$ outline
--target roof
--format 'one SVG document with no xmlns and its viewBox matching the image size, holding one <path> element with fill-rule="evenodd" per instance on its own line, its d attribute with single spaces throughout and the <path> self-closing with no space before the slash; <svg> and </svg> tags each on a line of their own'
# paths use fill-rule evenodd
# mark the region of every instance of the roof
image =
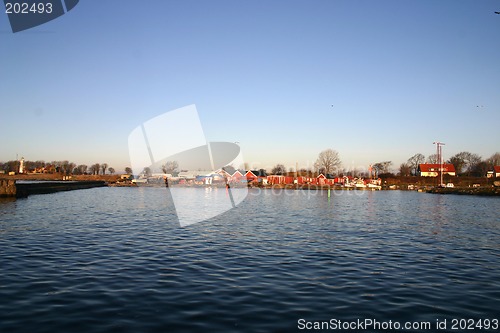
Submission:
<svg viewBox="0 0 500 333">
<path fill-rule="evenodd" d="M 243 171 L 243 172 L 240 170 L 235 170 L 233 174 L 230 176 L 234 177 L 238 175 L 238 173 L 241 177 L 242 176 L 246 173 Z"/>
<path fill-rule="evenodd" d="M 441 166 L 440 164 L 419 164 L 419 168 L 420 172 L 437 172 L 440 170 Z M 444 173 L 445 172 L 455 172 L 455 168 L 453 164 L 445 164 L 445 163 L 442 165 Z"/>
<path fill-rule="evenodd" d="M 495 173 L 500 173 L 500 166 L 494 166 L 494 169 Z"/>
<path fill-rule="evenodd" d="M 222 168 L 223 169 L 219 169 L 217 172 L 217 173 L 222 174 L 224 174 L 228 176 L 232 176 L 232 173 L 227 171 L 226 169 Z"/>
<path fill-rule="evenodd" d="M 250 172 L 256 176 L 259 177 L 267 177 L 267 175 L 266 171 L 261 169 L 262 170 L 252 170 L 248 171 Z"/>
</svg>

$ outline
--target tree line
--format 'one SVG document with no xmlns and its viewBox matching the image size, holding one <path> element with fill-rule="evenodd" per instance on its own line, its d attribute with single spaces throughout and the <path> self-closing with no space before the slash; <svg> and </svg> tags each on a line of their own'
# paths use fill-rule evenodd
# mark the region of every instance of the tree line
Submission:
<svg viewBox="0 0 500 333">
<path fill-rule="evenodd" d="M 284 175 L 292 173 L 297 173 L 301 175 L 307 176 L 311 176 L 319 174 L 329 175 L 332 174 L 339 174 L 341 171 L 340 167 L 342 163 L 338 152 L 332 149 L 327 149 L 321 152 L 320 152 L 314 164 L 314 170 L 305 168 L 302 168 L 298 170 L 294 170 L 294 168 L 289 168 L 288 172 L 284 164 L 279 163 L 274 166 L 271 170 L 271 175 Z M 260 169 L 259 172 L 268 172 L 264 169 Z M 230 169 L 235 170 L 230 165 Z"/>
<path fill-rule="evenodd" d="M 453 155 L 448 160 L 444 160 L 443 163 L 452 164 L 455 168 L 456 174 L 460 175 L 481 177 L 486 175 L 488 171 L 492 170 L 494 166 L 500 166 L 500 152 L 496 152 L 488 158 L 484 159 L 477 154 L 465 151 Z M 424 155 L 419 152 L 408 159 L 407 162 L 401 164 L 399 168 L 399 175 L 403 176 L 418 175 L 418 168 L 419 164 L 427 163 L 430 164 L 437 164 L 439 163 L 437 154 L 431 154 L 426 159 Z"/>
<path fill-rule="evenodd" d="M 66 175 L 98 175 L 113 174 L 117 171 L 106 163 L 96 163 L 89 166 L 84 164 L 77 164 L 67 160 L 46 162 L 41 160 L 34 161 L 24 160 L 24 169 L 26 173 L 31 173 L 35 172 L 40 173 L 46 173 L 51 174 L 58 173 Z M 4 163 L 0 163 L 0 170 L 4 170 L 6 172 L 19 172 L 20 165 L 20 161 L 16 160 L 12 160 Z"/>
<path fill-rule="evenodd" d="M 437 154 L 431 154 L 426 158 L 423 154 L 418 153 L 410 157 L 406 162 L 401 164 L 395 174 L 392 169 L 393 161 L 385 161 L 374 163 L 368 168 L 368 171 L 355 169 L 349 170 L 341 168 L 341 161 L 338 152 L 332 149 L 328 149 L 320 153 L 314 165 L 314 170 L 303 168 L 295 171 L 290 167 L 288 174 L 296 173 L 303 175 L 333 174 L 337 176 L 369 177 L 414 176 L 418 175 L 418 169 L 419 165 L 424 163 L 435 164 L 439 163 Z M 442 162 L 454 165 L 457 175 L 483 177 L 496 166 L 500 166 L 500 152 L 495 153 L 488 158 L 484 159 L 477 154 L 464 151 L 454 155 L 447 160 Z M 285 165 L 278 163 L 272 169 L 270 174 L 277 175 L 283 175 L 287 174 L 287 170 Z"/>
</svg>

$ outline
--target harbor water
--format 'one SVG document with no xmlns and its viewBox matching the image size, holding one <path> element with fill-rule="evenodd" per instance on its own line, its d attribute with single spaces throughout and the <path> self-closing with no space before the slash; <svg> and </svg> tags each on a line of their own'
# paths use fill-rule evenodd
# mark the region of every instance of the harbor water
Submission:
<svg viewBox="0 0 500 333">
<path fill-rule="evenodd" d="M 251 189 L 246 199 L 234 209 L 207 221 L 181 228 L 168 190 L 164 188 L 95 188 L 84 190 L 32 196 L 25 199 L 7 199 L 0 201 L 0 332 L 290 332 L 318 328 L 328 331 L 348 331 L 341 323 L 377 322 L 381 325 L 401 325 L 401 331 L 411 332 L 440 331 L 456 332 L 451 325 L 468 323 L 490 324 L 486 331 L 493 331 L 500 317 L 500 200 L 496 197 L 455 196 L 399 191 L 332 191 L 329 198 L 326 191 L 279 191 Z M 382 331 L 384 327 L 362 326 L 350 331 Z"/>
</svg>

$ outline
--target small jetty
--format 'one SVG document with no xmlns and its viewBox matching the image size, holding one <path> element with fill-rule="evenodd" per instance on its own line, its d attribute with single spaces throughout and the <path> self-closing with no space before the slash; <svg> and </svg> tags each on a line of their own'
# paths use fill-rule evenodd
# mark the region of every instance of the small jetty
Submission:
<svg viewBox="0 0 500 333">
<path fill-rule="evenodd" d="M 0 180 L 0 197 L 12 197 L 21 198 L 36 194 L 44 194 L 82 189 L 87 189 L 97 187 L 103 187 L 108 185 L 105 181 L 55 181 L 33 182 L 19 183 L 12 179 L 6 180 Z"/>
</svg>

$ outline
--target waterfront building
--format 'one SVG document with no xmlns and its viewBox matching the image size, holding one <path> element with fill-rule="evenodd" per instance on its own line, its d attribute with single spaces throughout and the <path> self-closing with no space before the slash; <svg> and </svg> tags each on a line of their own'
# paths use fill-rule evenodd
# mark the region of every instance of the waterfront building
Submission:
<svg viewBox="0 0 500 333">
<path fill-rule="evenodd" d="M 439 174 L 441 170 L 444 176 L 445 175 L 455 176 L 456 174 L 455 168 L 453 164 L 419 164 L 418 169 L 418 174 L 423 177 L 437 177 Z M 441 169 L 442 166 L 442 171 Z"/>
</svg>

